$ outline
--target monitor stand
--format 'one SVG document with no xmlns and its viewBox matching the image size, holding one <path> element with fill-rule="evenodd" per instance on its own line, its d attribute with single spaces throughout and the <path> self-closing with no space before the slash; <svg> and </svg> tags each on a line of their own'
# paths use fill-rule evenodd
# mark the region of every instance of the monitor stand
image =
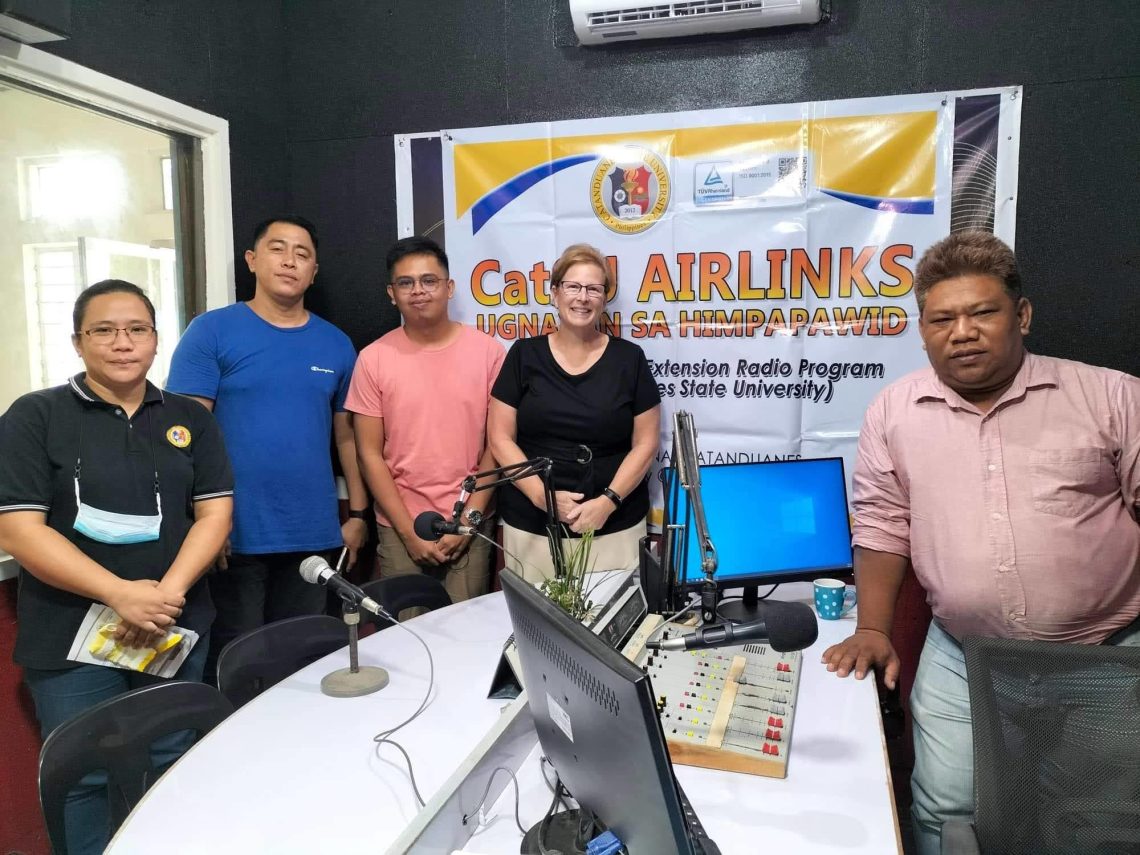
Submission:
<svg viewBox="0 0 1140 855">
<path fill-rule="evenodd" d="M 531 827 L 524 837 L 520 849 L 521 855 L 539 855 L 543 850 L 539 843 L 539 833 L 543 834 L 542 842 L 546 852 L 560 851 L 563 855 L 585 855 L 588 843 L 607 829 L 589 810 L 570 809 L 559 812 Z M 543 833 L 544 823 L 546 827 Z"/>
<path fill-rule="evenodd" d="M 760 617 L 760 612 L 758 592 L 758 585 L 751 585 L 743 587 L 743 599 L 721 602 L 717 607 L 716 612 L 718 617 L 725 621 L 733 623 L 740 623 L 754 620 Z"/>
</svg>

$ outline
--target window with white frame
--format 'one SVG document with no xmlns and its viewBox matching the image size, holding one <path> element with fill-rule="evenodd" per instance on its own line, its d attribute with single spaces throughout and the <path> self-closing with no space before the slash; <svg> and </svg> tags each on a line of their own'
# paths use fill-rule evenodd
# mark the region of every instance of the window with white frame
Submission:
<svg viewBox="0 0 1140 855">
<path fill-rule="evenodd" d="M 72 311 L 76 297 L 81 289 L 79 252 L 77 243 L 25 245 L 25 294 L 28 325 L 29 381 L 32 389 L 62 384 L 80 368 L 70 341 L 73 330 Z"/>
</svg>

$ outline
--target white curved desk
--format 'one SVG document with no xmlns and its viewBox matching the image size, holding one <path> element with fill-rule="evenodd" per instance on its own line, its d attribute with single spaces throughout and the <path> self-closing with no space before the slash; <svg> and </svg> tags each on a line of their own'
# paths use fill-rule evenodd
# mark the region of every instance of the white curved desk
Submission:
<svg viewBox="0 0 1140 855">
<path fill-rule="evenodd" d="M 384 852 L 418 811 L 403 760 L 396 749 L 385 745 L 378 756 L 371 737 L 407 718 L 416 709 L 429 682 L 424 648 L 408 633 L 394 626 L 360 643 L 360 662 L 389 669 L 392 682 L 382 691 L 362 698 L 334 699 L 320 693 L 320 678 L 347 663 L 347 651 L 340 651 L 300 671 L 241 708 L 191 750 L 145 796 L 113 839 L 107 853 L 137 853 Z M 725 853 L 788 852 L 888 853 L 901 851 L 874 683 L 838 679 L 818 664 L 821 649 L 852 631 L 850 619 L 820 622 L 820 641 L 805 653 L 787 780 L 776 780 L 676 765 L 676 772 L 706 830 Z M 496 593 L 427 614 L 408 623 L 431 646 L 437 670 L 433 697 L 423 714 L 393 737 L 410 753 L 420 793 L 429 801 L 497 720 L 505 703 L 484 698 L 510 626 L 502 593 Z M 465 851 L 485 853 L 517 852 L 520 835 L 513 821 L 513 791 L 509 788 L 487 814 L 495 820 L 473 838 Z M 536 751 L 520 773 L 523 825 L 539 821 L 551 797 L 539 774 Z M 810 584 L 781 586 L 784 599 L 810 598 Z"/>
</svg>

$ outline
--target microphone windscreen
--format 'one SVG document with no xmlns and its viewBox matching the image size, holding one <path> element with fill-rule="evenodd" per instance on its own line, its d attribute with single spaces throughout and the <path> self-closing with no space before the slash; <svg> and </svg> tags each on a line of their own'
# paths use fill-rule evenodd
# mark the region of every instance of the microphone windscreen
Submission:
<svg viewBox="0 0 1140 855">
<path fill-rule="evenodd" d="M 307 558 L 302 561 L 299 568 L 300 575 L 307 583 L 314 584 L 319 584 L 320 580 L 320 572 L 326 568 L 330 569 L 327 561 L 320 556 L 313 555 Z"/>
<path fill-rule="evenodd" d="M 425 541 L 438 541 L 440 538 L 440 534 L 433 530 L 433 523 L 439 522 L 443 523 L 444 519 L 442 515 L 433 511 L 425 511 L 418 515 L 414 520 L 413 527 L 416 536 Z"/>
<path fill-rule="evenodd" d="M 802 650 L 812 645 L 818 638 L 818 623 L 812 608 L 804 603 L 769 601 L 764 603 L 763 616 L 767 630 L 769 647 L 780 653 Z"/>
</svg>

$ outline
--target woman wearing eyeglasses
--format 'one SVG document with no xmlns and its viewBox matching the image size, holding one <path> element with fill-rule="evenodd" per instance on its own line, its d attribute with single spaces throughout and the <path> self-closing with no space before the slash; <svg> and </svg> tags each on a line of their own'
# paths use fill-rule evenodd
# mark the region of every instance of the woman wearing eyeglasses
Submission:
<svg viewBox="0 0 1140 855">
<path fill-rule="evenodd" d="M 154 307 L 141 289 L 127 281 L 107 280 L 84 289 L 74 305 L 72 342 L 86 369 L 64 385 L 23 395 L 0 418 L 0 545 L 21 565 L 15 662 L 23 666 L 43 735 L 84 710 L 121 693 L 159 680 L 136 671 L 73 662 L 68 653 L 93 601 L 111 607 L 118 615 L 116 637 L 126 652 L 159 646 L 174 623 L 201 636 L 177 673 L 177 679 L 200 680 L 214 610 L 202 577 L 230 531 L 233 480 L 219 431 L 210 413 L 191 399 L 160 391 L 145 379 L 157 349 Z M 87 779 L 70 794 L 66 815 L 69 852 L 101 852 L 109 839 L 105 791 Z M 155 750 L 156 762 L 171 762 L 186 744 L 177 738 Z"/>
<path fill-rule="evenodd" d="M 535 457 L 552 458 L 557 517 L 572 537 L 593 530 L 592 565 L 598 571 L 637 568 L 639 539 L 645 534 L 649 499 L 645 476 L 659 444 L 660 395 L 640 346 L 604 333 L 598 325 L 614 280 L 604 257 L 593 247 L 578 243 L 564 250 L 551 273 L 551 300 L 559 315 L 559 327 L 551 334 L 517 341 L 509 351 L 493 389 L 488 424 L 489 443 L 499 464 L 507 465 Z M 499 503 L 507 565 L 534 582 L 554 573 L 545 532 L 547 515 L 543 486 L 537 475 L 500 489 Z"/>
</svg>

